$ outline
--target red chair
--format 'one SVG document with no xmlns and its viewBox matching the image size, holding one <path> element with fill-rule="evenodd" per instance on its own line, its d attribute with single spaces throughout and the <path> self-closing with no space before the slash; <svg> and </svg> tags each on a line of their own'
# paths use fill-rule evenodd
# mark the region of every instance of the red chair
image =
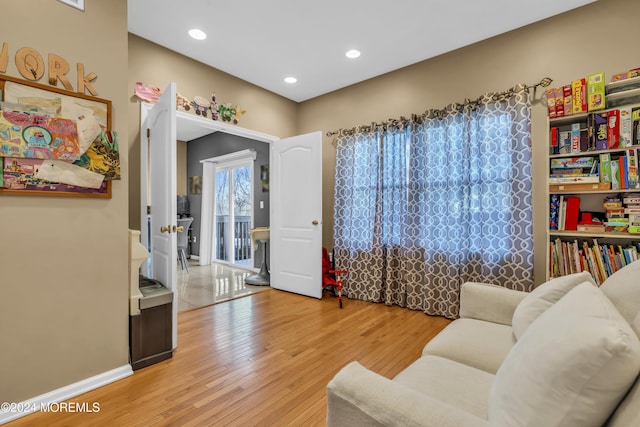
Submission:
<svg viewBox="0 0 640 427">
<path fill-rule="evenodd" d="M 323 290 L 328 289 L 333 290 L 338 297 L 339 307 L 341 308 L 343 307 L 342 298 L 342 281 L 340 277 L 341 274 L 346 274 L 348 270 L 336 270 L 332 268 L 331 261 L 327 249 L 323 247 L 323 257 L 322 261 L 323 271 L 323 282 L 322 284 Z"/>
</svg>

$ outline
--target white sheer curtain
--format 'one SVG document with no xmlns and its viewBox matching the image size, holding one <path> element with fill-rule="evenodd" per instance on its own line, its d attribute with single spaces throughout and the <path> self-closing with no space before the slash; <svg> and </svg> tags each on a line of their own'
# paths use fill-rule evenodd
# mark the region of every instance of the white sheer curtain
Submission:
<svg viewBox="0 0 640 427">
<path fill-rule="evenodd" d="M 503 284 L 513 289 L 530 290 L 532 283 L 533 255 L 532 242 L 530 120 L 530 104 L 523 85 L 503 94 L 487 94 L 472 105 L 451 105 L 444 110 L 427 112 L 422 118 L 364 132 L 358 132 L 339 138 L 336 157 L 335 208 L 335 252 L 337 268 L 349 270 L 345 291 L 349 297 L 397 305 L 451 318 L 458 316 L 460 285 L 466 281 L 485 281 Z"/>
</svg>

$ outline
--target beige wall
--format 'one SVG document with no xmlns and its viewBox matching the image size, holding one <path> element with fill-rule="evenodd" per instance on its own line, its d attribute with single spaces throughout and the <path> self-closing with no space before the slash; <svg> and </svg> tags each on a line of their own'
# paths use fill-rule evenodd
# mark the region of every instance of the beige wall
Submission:
<svg viewBox="0 0 640 427">
<path fill-rule="evenodd" d="M 49 53 L 58 54 L 71 64 L 69 79 L 76 88 L 76 62 L 84 63 L 86 73 L 95 72 L 99 78 L 93 82 L 99 96 L 113 101 L 113 125 L 120 137 L 123 179 L 113 184 L 113 198 L 106 200 L 99 199 L 20 196 L 0 196 L 0 221 L 2 232 L 0 251 L 0 401 L 18 402 L 128 364 L 128 321 L 127 234 L 128 220 L 127 97 L 127 0 L 87 1 L 85 13 L 57 1 L 13 0 L 2 3 L 2 42 L 9 44 L 9 65 L 5 75 L 22 78 L 15 67 L 15 52 L 21 47 L 33 47 L 46 59 Z M 38 83 L 48 85 L 46 74 Z"/>
<path fill-rule="evenodd" d="M 197 95 L 209 98 L 215 92 L 218 103 L 232 103 L 248 111 L 240 120 L 240 126 L 256 131 L 280 137 L 287 137 L 297 134 L 297 103 L 272 93 L 225 73 L 188 58 L 134 35 L 129 34 L 129 79 L 128 90 L 131 95 L 138 81 L 158 87 L 163 91 L 169 83 L 176 82 L 178 93 L 190 99 Z M 139 165 L 140 159 L 139 130 L 139 102 L 136 97 L 130 97 L 128 110 L 130 143 L 129 150 L 130 166 L 129 223 L 131 228 L 139 229 L 140 221 L 139 202 L 140 194 Z"/>
<path fill-rule="evenodd" d="M 299 107 L 299 132 L 304 133 L 316 130 L 329 131 L 421 112 L 430 108 L 440 108 L 452 102 L 460 102 L 467 98 L 476 98 L 484 92 L 504 90 L 520 82 L 534 83 L 546 76 L 553 78 L 555 87 L 595 72 L 604 71 L 608 78 L 614 73 L 640 66 L 638 53 L 636 17 L 640 15 L 640 3 L 636 0 L 608 0 L 597 2 L 576 10 L 420 63 L 303 103 Z M 534 213 L 535 281 L 540 284 L 545 277 L 547 197 L 545 187 L 547 145 L 546 112 L 544 104 L 537 99 L 533 103 L 532 122 L 534 181 Z M 331 138 L 325 136 L 323 143 L 323 197 L 324 245 L 332 247 L 333 200 L 335 161 L 335 150 L 331 144 Z M 542 96 L 542 90 L 537 90 L 536 98 Z M 451 31 L 465 31 L 461 28 Z"/>
</svg>

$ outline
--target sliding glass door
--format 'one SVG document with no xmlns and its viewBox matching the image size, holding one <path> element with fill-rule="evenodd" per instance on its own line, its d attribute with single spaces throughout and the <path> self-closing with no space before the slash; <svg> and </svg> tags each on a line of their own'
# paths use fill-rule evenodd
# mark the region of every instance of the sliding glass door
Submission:
<svg viewBox="0 0 640 427">
<path fill-rule="evenodd" d="M 252 247 L 250 230 L 252 226 L 252 216 L 253 208 L 252 204 L 253 180 L 252 161 L 240 164 L 222 164 L 216 165 L 215 183 L 215 203 L 214 252 L 215 260 L 249 267 L 253 267 L 252 256 Z"/>
</svg>

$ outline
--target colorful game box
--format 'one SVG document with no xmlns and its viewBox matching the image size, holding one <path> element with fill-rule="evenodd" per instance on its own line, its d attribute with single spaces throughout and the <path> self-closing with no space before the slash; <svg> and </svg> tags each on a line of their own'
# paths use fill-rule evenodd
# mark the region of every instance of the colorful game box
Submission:
<svg viewBox="0 0 640 427">
<path fill-rule="evenodd" d="M 572 94 L 572 90 L 571 85 L 566 85 L 561 89 L 563 89 L 564 109 L 564 115 L 567 116 L 573 114 Z"/>
<path fill-rule="evenodd" d="M 546 98 L 549 118 L 556 118 L 555 99 L 555 90 L 553 89 L 549 89 L 545 92 Z"/>
<path fill-rule="evenodd" d="M 578 113 L 587 112 L 587 97 L 586 78 L 581 79 L 575 80 L 572 83 L 572 90 L 573 112 L 574 114 Z"/>
<path fill-rule="evenodd" d="M 593 74 L 588 76 L 587 79 L 588 107 L 588 111 L 593 111 L 600 110 L 605 108 L 605 80 L 604 71 L 599 73 Z"/>
<path fill-rule="evenodd" d="M 580 123 L 575 123 L 571 124 L 571 152 L 573 153 L 580 152 Z"/>
<path fill-rule="evenodd" d="M 608 142 L 607 138 L 608 134 L 608 129 L 607 112 L 594 114 L 594 134 L 595 146 L 596 150 L 604 150 L 608 149 Z"/>
<path fill-rule="evenodd" d="M 616 148 L 619 146 L 620 126 L 620 112 L 618 109 L 607 111 L 607 144 L 609 149 Z"/>
<path fill-rule="evenodd" d="M 632 139 L 633 135 L 632 126 L 632 110 L 631 106 L 626 108 L 620 108 L 619 111 L 620 118 L 619 133 L 619 147 L 628 147 L 632 145 Z"/>
<path fill-rule="evenodd" d="M 563 89 L 564 88 L 560 87 L 554 90 L 555 101 L 556 117 L 562 117 L 565 115 L 564 112 L 564 106 Z"/>
</svg>

